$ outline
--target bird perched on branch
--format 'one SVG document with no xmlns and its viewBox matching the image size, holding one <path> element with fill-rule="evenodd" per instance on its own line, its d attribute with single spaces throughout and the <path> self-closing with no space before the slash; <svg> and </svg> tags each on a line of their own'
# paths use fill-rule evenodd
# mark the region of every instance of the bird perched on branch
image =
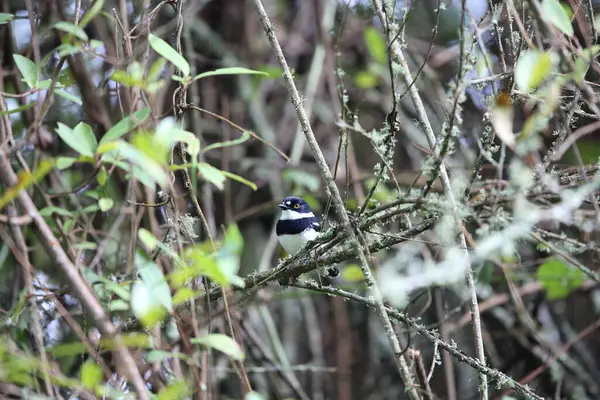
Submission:
<svg viewBox="0 0 600 400">
<path fill-rule="evenodd" d="M 288 196 L 277 206 L 282 209 L 282 213 L 276 225 L 276 231 L 279 241 L 282 246 L 290 255 L 294 255 L 303 248 L 305 244 L 317 238 L 321 229 L 321 225 L 308 204 L 304 199 L 294 196 Z M 340 273 L 336 266 L 326 268 L 328 277 L 336 277 Z"/>
</svg>

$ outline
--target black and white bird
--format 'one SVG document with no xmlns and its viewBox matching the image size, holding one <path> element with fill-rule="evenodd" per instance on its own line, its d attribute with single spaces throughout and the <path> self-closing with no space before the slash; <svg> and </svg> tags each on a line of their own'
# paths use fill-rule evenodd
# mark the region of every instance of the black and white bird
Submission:
<svg viewBox="0 0 600 400">
<path fill-rule="evenodd" d="M 277 206 L 282 209 L 282 213 L 276 225 L 276 231 L 279 241 L 282 246 L 290 255 L 294 255 L 308 242 L 317 238 L 321 229 L 321 225 L 308 204 L 304 199 L 294 196 L 288 196 Z M 337 267 L 328 267 L 327 272 L 330 278 L 338 275 L 339 271 Z"/>
</svg>

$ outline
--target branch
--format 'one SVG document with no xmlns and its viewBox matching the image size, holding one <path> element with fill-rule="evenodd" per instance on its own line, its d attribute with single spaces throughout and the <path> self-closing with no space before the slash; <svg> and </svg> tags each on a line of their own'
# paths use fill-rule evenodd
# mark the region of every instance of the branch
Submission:
<svg viewBox="0 0 600 400">
<path fill-rule="evenodd" d="M 301 275 L 315 270 L 320 267 L 336 264 L 355 257 L 358 249 L 353 245 L 348 245 L 338 249 L 330 251 L 328 245 L 339 238 L 334 238 L 317 249 L 318 244 L 314 242 L 304 251 L 283 261 L 280 265 L 273 269 L 248 275 L 244 280 L 244 288 L 235 287 L 235 290 L 251 294 L 251 289 L 258 289 L 277 281 L 284 285 L 295 280 Z M 376 235 L 371 235 L 367 249 L 370 254 L 389 248 L 397 244 L 408 241 L 420 234 L 432 228 L 437 221 L 437 217 L 426 220 L 399 234 L 387 234 L 378 240 L 372 240 Z M 210 300 L 216 300 L 222 297 L 222 293 L 220 287 L 213 287 L 210 292 Z"/>
</svg>

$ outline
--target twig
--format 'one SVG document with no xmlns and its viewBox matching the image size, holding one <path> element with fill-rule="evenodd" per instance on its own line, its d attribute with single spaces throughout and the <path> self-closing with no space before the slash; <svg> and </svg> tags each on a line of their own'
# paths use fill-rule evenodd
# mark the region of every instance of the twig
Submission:
<svg viewBox="0 0 600 400">
<path fill-rule="evenodd" d="M 447 351 L 441 354 L 444 374 L 446 382 L 446 390 L 447 400 L 457 400 L 456 378 L 455 367 L 451 356 Z M 448 326 L 444 321 L 443 292 L 443 288 L 436 288 L 434 291 L 434 298 L 437 317 L 440 322 L 440 335 L 442 340 L 446 342 L 450 342 L 450 330 Z M 437 341 L 434 353 L 434 361 L 437 351 Z M 433 362 L 432 366 L 430 374 L 433 373 Z"/>
<path fill-rule="evenodd" d="M 17 216 L 12 217 L 10 216 L 0 214 L 0 223 L 15 225 L 26 225 L 31 224 L 32 220 L 31 216 L 27 215 Z"/>
<path fill-rule="evenodd" d="M 285 159 L 290 162 L 290 158 L 282 151 L 275 146 L 252 131 L 247 130 L 243 128 L 224 117 L 220 115 L 191 104 L 190 104 L 180 106 L 183 108 L 187 108 L 199 111 L 205 113 L 214 117 L 228 124 L 243 133 L 247 133 L 252 137 L 263 143 L 272 149 Z"/>
</svg>

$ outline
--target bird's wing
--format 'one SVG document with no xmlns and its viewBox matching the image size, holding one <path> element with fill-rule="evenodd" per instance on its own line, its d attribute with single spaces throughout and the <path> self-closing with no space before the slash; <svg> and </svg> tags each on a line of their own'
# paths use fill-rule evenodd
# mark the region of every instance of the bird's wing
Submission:
<svg viewBox="0 0 600 400">
<path fill-rule="evenodd" d="M 322 231 L 321 230 L 321 226 L 319 222 L 315 219 L 311 224 L 313 228 L 314 229 L 318 232 Z"/>
</svg>

